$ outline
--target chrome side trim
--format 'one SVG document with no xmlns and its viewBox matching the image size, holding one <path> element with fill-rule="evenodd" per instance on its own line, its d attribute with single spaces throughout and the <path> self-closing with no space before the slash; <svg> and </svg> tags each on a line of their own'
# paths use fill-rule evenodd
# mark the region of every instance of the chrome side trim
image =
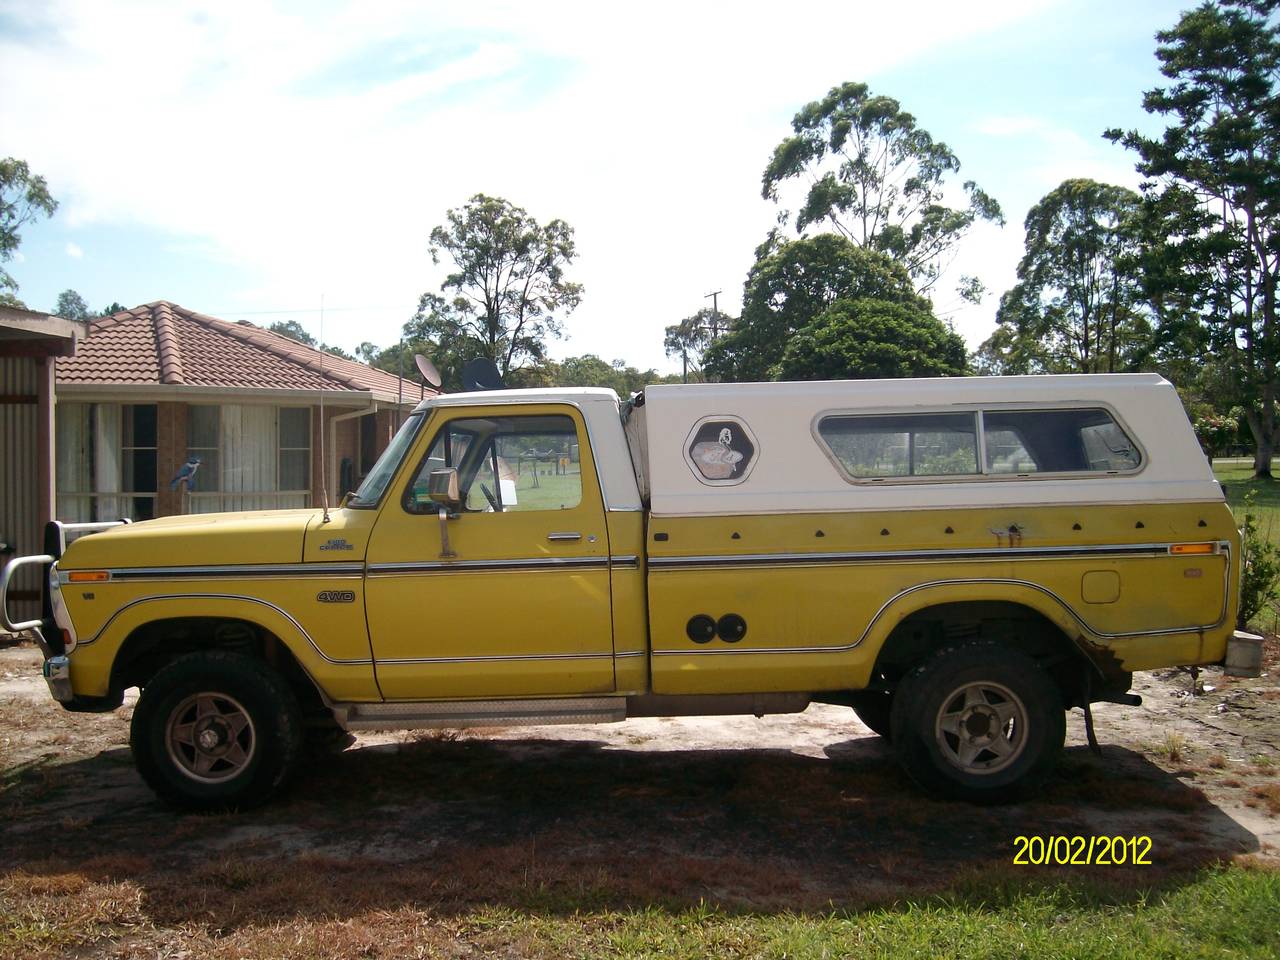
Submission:
<svg viewBox="0 0 1280 960">
<path fill-rule="evenodd" d="M 898 561 L 959 560 L 984 560 L 1051 559 L 1078 556 L 1160 556 L 1169 554 L 1170 543 L 1147 543 L 1080 546 L 1008 547 L 809 553 L 734 554 L 671 557 L 649 557 L 648 566 L 653 571 L 724 566 L 770 566 L 869 563 Z M 1224 542 L 1219 544 L 1220 552 L 1228 545 Z"/>
<path fill-rule="evenodd" d="M 618 652 L 613 655 L 615 659 L 622 659 L 627 658 L 642 657 L 646 655 L 646 651 L 642 650 L 630 651 Z"/>
<path fill-rule="evenodd" d="M 849 651 L 861 645 L 888 608 L 899 599 L 921 590 L 944 585 L 967 585 L 982 584 L 1026 587 L 1041 592 L 1057 602 L 1078 624 L 1081 628 L 1094 636 L 1105 639 L 1171 635 L 1203 631 L 1220 627 L 1226 619 L 1229 581 L 1231 566 L 1228 561 L 1224 578 L 1224 598 L 1222 610 L 1217 621 L 1209 624 L 1119 633 L 1107 633 L 1095 630 L 1069 605 L 1057 594 L 1043 586 L 1024 580 L 995 578 L 953 579 L 930 581 L 904 589 L 887 600 L 877 611 L 859 637 L 851 643 L 821 646 L 749 648 L 721 647 L 690 649 L 653 649 L 652 656 L 728 655 L 836 653 Z"/>
<path fill-rule="evenodd" d="M 639 569 L 639 557 L 631 554 L 626 556 L 610 556 L 610 566 L 614 569 Z"/>
<path fill-rule="evenodd" d="M 624 695 L 594 697 L 569 697 L 517 700 L 394 701 L 366 703 L 336 703 L 332 707 L 336 721 L 346 730 L 404 729 L 442 727 L 489 726 L 519 726 L 566 723 L 618 722 L 626 718 L 627 701 Z"/>
<path fill-rule="evenodd" d="M 393 562 L 369 564 L 367 568 L 367 576 L 394 576 L 418 573 L 430 573 L 459 570 L 468 571 L 489 571 L 606 568 L 610 565 L 610 558 L 606 556 L 593 557 L 546 557 L 479 560 L 424 561 Z"/>
<path fill-rule="evenodd" d="M 364 567 L 362 563 L 317 563 L 291 564 L 246 564 L 199 566 L 112 568 L 107 571 L 111 580 L 122 580 L 229 579 L 297 577 L 358 577 L 362 575 Z"/>
<path fill-rule="evenodd" d="M 552 654 L 511 654 L 470 656 L 376 659 L 377 666 L 443 663 L 468 663 L 526 661 L 604 660 L 611 660 L 616 656 L 612 653 L 556 653 Z"/>
<path fill-rule="evenodd" d="M 121 614 L 132 607 L 152 601 L 198 599 L 229 600 L 244 601 L 261 605 L 276 611 L 291 623 L 306 640 L 316 654 L 328 663 L 338 665 L 370 665 L 374 662 L 370 659 L 338 659 L 330 657 L 321 650 L 303 626 L 287 611 L 273 603 L 256 597 L 225 594 L 203 594 L 170 594 L 141 597 L 129 602 L 115 611 L 93 637 L 80 641 L 78 646 L 87 646 L 100 638 Z"/>
</svg>

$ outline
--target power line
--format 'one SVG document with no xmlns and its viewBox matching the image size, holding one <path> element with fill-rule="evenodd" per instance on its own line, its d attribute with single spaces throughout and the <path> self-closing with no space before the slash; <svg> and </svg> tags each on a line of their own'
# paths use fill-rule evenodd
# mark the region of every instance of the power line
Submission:
<svg viewBox="0 0 1280 960">
<path fill-rule="evenodd" d="M 246 311 L 220 310 L 208 311 L 209 315 L 218 316 L 257 316 L 295 314 L 308 314 L 315 315 L 318 311 L 314 308 L 307 309 L 267 310 Z M 369 305 L 367 306 L 343 307 L 325 307 L 325 313 L 382 310 L 405 310 L 403 305 Z"/>
</svg>

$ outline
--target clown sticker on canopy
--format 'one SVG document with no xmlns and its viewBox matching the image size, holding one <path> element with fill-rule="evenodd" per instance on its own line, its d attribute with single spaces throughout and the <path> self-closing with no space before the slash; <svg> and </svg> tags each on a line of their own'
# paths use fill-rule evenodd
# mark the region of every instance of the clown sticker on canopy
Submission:
<svg viewBox="0 0 1280 960">
<path fill-rule="evenodd" d="M 745 427 L 737 421 L 721 419 L 703 421 L 695 430 L 687 451 L 689 462 L 704 482 L 719 484 L 730 484 L 739 482 L 746 477 L 755 455 L 755 447 Z"/>
</svg>

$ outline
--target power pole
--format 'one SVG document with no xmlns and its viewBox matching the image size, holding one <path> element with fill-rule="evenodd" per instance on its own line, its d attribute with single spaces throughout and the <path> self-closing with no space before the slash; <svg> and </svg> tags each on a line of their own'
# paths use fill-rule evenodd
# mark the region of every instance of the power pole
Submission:
<svg viewBox="0 0 1280 960">
<path fill-rule="evenodd" d="M 704 296 L 704 299 L 709 298 L 713 299 L 713 315 L 711 325 L 711 336 L 713 340 L 719 333 L 718 324 L 719 311 L 718 310 L 718 295 L 723 290 L 717 290 Z"/>
</svg>

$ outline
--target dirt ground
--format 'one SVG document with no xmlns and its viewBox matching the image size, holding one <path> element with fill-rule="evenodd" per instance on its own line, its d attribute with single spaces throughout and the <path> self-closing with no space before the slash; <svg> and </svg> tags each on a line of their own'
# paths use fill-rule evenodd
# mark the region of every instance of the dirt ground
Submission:
<svg viewBox="0 0 1280 960">
<path fill-rule="evenodd" d="M 183 815 L 161 806 L 135 774 L 126 742 L 131 701 L 111 715 L 70 715 L 53 704 L 39 675 L 39 654 L 29 644 L 0 648 L 0 876 L 11 882 L 49 883 L 69 873 L 108 884 L 125 877 L 147 900 L 147 921 L 171 929 L 233 930 L 241 923 L 302 915 L 334 917 L 354 908 L 338 894 L 360 885 L 360 909 L 395 910 L 409 901 L 467 899 L 502 904 L 544 888 L 574 904 L 706 903 L 729 908 L 804 910 L 883 901 L 933 888 L 976 866 L 1011 863 L 1017 835 L 1150 836 L 1152 867 L 1070 867 L 1146 883 L 1153 876 L 1178 876 L 1243 854 L 1275 863 L 1280 854 L 1280 649 L 1271 643 L 1266 674 L 1258 680 L 1231 681 L 1214 668 L 1201 671 L 1202 692 L 1193 697 L 1187 673 L 1139 676 L 1140 708 L 1100 704 L 1094 712 L 1103 755 L 1088 751 L 1080 711 L 1070 714 L 1066 756 L 1042 799 L 1011 807 L 981 808 L 924 798 L 900 773 L 883 741 L 864 728 L 847 708 L 813 705 L 803 715 L 756 718 L 644 719 L 617 724 L 364 736 L 343 752 L 313 755 L 291 792 L 264 809 L 216 816 Z"/>
</svg>

